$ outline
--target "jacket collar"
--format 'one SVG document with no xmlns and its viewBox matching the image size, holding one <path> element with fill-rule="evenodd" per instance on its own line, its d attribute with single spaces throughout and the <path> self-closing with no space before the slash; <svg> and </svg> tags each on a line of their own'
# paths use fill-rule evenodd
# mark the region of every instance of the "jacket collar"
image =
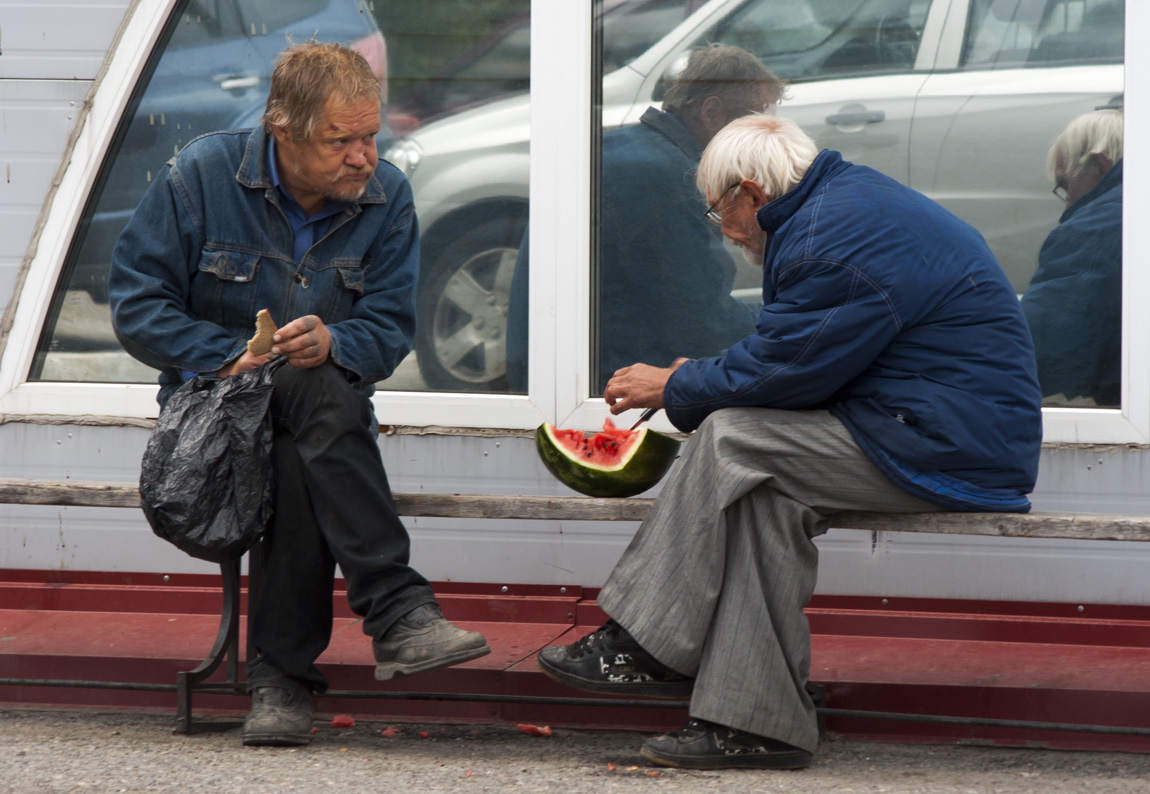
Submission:
<svg viewBox="0 0 1150 794">
<path fill-rule="evenodd" d="M 640 123 L 646 124 L 661 133 L 694 162 L 698 162 L 702 155 L 702 148 L 696 139 L 678 119 L 671 114 L 649 106 L 640 119 Z"/>
<path fill-rule="evenodd" d="M 1078 199 L 1075 203 L 1065 209 L 1059 220 L 1060 224 L 1068 220 L 1081 210 L 1103 195 L 1116 187 L 1120 187 L 1122 183 L 1122 172 L 1123 162 L 1121 158 L 1102 178 L 1097 185 Z"/>
<path fill-rule="evenodd" d="M 237 181 L 247 188 L 267 190 L 273 188 L 273 180 L 268 168 L 267 154 L 268 144 L 268 137 L 262 126 L 252 129 L 245 146 L 244 155 L 236 175 Z M 349 205 L 385 203 L 387 198 L 382 186 L 374 173 L 369 180 L 363 194 Z"/>
<path fill-rule="evenodd" d="M 827 149 L 820 152 L 811 164 L 798 184 L 785 194 L 771 200 L 757 211 L 756 217 L 759 226 L 770 234 L 774 234 L 782 225 L 801 209 L 804 204 L 831 179 L 852 164 L 843 160 L 839 152 Z"/>
</svg>

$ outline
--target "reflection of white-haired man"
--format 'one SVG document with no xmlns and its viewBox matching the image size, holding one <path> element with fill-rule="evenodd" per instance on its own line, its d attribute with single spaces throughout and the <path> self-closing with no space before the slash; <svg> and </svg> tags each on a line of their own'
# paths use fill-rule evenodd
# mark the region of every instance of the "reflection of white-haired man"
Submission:
<svg viewBox="0 0 1150 794">
<path fill-rule="evenodd" d="M 1123 112 L 1109 109 L 1084 114 L 1074 119 L 1058 137 L 1047 155 L 1047 174 L 1056 186 L 1054 191 L 1066 204 L 1057 227 L 1049 234 L 1040 251 L 1038 267 L 1021 303 L 1033 334 L 1041 390 L 1048 403 L 1116 407 L 1120 404 Z"/>
<path fill-rule="evenodd" d="M 542 670 L 560 682 L 595 692 L 668 697 L 690 695 L 690 721 L 682 730 L 645 741 L 642 754 L 655 763 L 694 768 L 791 768 L 809 765 L 818 740 L 815 709 L 805 688 L 810 666 L 810 632 L 803 612 L 816 584 L 817 550 L 812 541 L 839 511 L 1028 511 L 1041 442 L 1041 413 L 1029 333 L 1011 286 L 978 232 L 921 195 L 866 167 L 849 164 L 836 151 L 821 151 L 788 119 L 757 115 L 732 122 L 713 138 L 700 163 L 697 181 L 724 233 L 765 268 L 762 312 L 756 331 L 719 357 L 679 361 L 671 369 L 637 365 L 618 371 L 604 394 L 613 411 L 662 406 L 678 429 L 695 432 L 657 501 L 598 597 L 612 621 L 570 646 L 545 648 L 539 659 Z"/>
</svg>

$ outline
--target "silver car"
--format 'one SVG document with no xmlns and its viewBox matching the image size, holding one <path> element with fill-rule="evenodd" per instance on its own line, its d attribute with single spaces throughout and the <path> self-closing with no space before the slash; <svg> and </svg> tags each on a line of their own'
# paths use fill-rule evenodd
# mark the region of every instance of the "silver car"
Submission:
<svg viewBox="0 0 1150 794">
<path fill-rule="evenodd" d="M 638 57 L 603 76 L 603 127 L 634 124 L 647 106 L 656 105 L 692 48 L 710 42 L 744 46 L 791 85 L 778 113 L 794 118 L 822 147 L 837 149 L 849 160 L 874 167 L 937 200 L 983 232 L 1018 293 L 1024 291 L 1035 268 L 1038 249 L 1060 213 L 1044 171 L 1046 149 L 1071 118 L 1099 107 L 1121 107 L 1123 91 L 1124 6 L 1120 0 L 712 0 Z M 424 237 L 416 349 L 421 374 L 430 389 L 504 391 L 507 294 L 527 219 L 529 96 L 523 93 L 445 118 L 396 143 L 384 156 L 404 169 L 413 185 Z M 759 276 L 750 273 L 741 286 L 756 285 Z"/>
</svg>

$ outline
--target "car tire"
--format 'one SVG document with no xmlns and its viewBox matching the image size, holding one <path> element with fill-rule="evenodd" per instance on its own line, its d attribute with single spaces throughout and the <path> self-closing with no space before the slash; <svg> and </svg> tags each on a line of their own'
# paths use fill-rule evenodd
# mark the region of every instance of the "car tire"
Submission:
<svg viewBox="0 0 1150 794">
<path fill-rule="evenodd" d="M 525 210 L 517 215 L 504 215 L 477 222 L 460 232 L 457 227 L 451 228 L 455 238 L 443 246 L 425 245 L 427 256 L 422 264 L 417 303 L 417 327 L 415 347 L 419 369 L 428 389 L 439 391 L 507 392 L 506 365 L 507 317 L 511 280 L 527 220 Z"/>
</svg>

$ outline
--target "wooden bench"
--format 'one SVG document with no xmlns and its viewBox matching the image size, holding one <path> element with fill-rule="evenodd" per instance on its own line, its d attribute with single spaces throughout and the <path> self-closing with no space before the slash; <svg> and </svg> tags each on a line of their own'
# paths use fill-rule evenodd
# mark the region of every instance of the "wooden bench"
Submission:
<svg viewBox="0 0 1150 794">
<path fill-rule="evenodd" d="M 947 513 L 897 514 L 846 512 L 835 515 L 834 528 L 878 531 L 1088 540 L 1150 541 L 1150 515 L 1066 514 L 1035 512 L 1024 514 L 984 513 Z M 394 494 L 398 512 L 403 516 L 472 519 L 597 521 L 641 521 L 652 504 L 651 498 L 603 499 L 580 497 L 560 497 L 400 493 Z M 243 693 L 244 687 L 239 678 L 240 559 L 221 564 L 223 603 L 219 632 L 211 650 L 199 667 L 177 675 L 177 732 L 186 733 L 191 729 L 193 691 Z M 0 503 L 36 505 L 136 508 L 140 506 L 138 486 L 124 483 L 0 479 Z M 205 683 L 226 659 L 226 683 Z M 258 555 L 252 555 L 249 574 L 258 577 Z"/>
</svg>

